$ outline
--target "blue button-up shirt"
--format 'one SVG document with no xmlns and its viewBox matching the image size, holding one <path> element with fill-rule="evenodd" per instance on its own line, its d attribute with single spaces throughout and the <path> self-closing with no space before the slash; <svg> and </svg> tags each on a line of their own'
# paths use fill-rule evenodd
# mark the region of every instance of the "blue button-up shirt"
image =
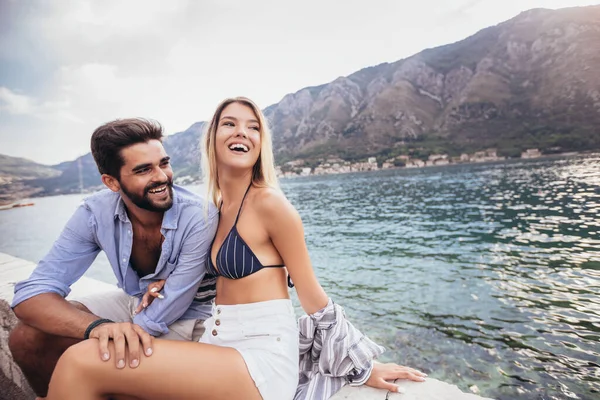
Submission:
<svg viewBox="0 0 600 400">
<path fill-rule="evenodd" d="M 205 200 L 174 184 L 173 189 L 173 206 L 164 213 L 161 230 L 164 237 L 161 254 L 154 273 L 140 278 L 130 265 L 130 259 L 133 242 L 133 229 L 120 195 L 109 190 L 103 190 L 85 199 L 68 222 L 49 252 L 40 262 L 30 277 L 16 285 L 12 307 L 36 295 L 52 292 L 65 297 L 69 294 L 71 285 L 85 273 L 101 250 L 105 252 L 120 286 L 129 295 L 142 297 L 151 281 L 168 278 L 162 293 L 165 298 L 155 302 L 134 317 L 132 321 L 154 336 L 169 333 L 168 326 L 179 319 L 207 319 L 212 311 L 210 305 L 195 300 L 201 282 L 206 272 L 205 263 L 218 223 L 218 210 L 211 203 L 206 213 Z"/>
</svg>

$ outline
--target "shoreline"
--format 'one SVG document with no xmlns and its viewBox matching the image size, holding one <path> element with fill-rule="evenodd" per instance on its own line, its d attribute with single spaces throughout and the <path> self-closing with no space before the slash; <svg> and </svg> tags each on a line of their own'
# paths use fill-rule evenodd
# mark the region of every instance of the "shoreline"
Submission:
<svg viewBox="0 0 600 400">
<path fill-rule="evenodd" d="M 405 166 L 400 167 L 380 168 L 379 167 L 360 170 L 334 171 L 314 174 L 314 168 L 311 168 L 311 173 L 305 175 L 299 174 L 278 175 L 278 179 L 292 179 L 321 176 L 338 175 L 356 173 L 387 171 L 410 170 L 421 170 L 426 168 L 439 167 L 437 168 L 476 165 L 487 165 L 510 162 L 527 161 L 584 156 L 600 154 L 597 150 L 588 152 L 571 152 L 551 154 L 544 154 L 538 157 L 526 158 L 513 158 L 492 160 L 459 162 L 455 162 L 436 165 L 426 165 L 409 167 Z M 33 199 L 38 198 L 57 196 L 63 195 L 76 194 L 72 192 L 37 196 L 28 192 L 23 192 L 24 196 L 16 195 L 14 200 L 8 201 L 0 201 L 0 211 L 9 210 L 13 208 L 19 208 L 18 204 L 26 202 L 31 204 Z M 186 179 L 178 183 L 176 178 L 173 183 L 182 186 L 202 185 L 201 180 L 195 179 Z M 91 194 L 103 187 L 99 185 L 93 188 L 87 188 L 80 194 Z"/>
<path fill-rule="evenodd" d="M 18 367 L 13 361 L 8 346 L 8 333 L 16 323 L 16 318 L 10 307 L 15 283 L 27 277 L 35 267 L 35 263 L 14 257 L 4 253 L 0 253 L 0 319 L 2 323 L 0 327 L 0 394 L 15 393 L 15 397 L 10 397 L 11 400 L 33 400 L 34 395 Z M 380 389 L 375 389 L 365 386 L 353 387 L 346 385 L 330 399 L 332 400 L 367 400 L 402 399 L 425 400 L 429 399 L 446 400 L 493 400 L 488 398 L 483 398 L 475 394 L 462 392 L 457 386 L 431 378 L 423 382 L 398 381 L 404 392 L 394 393 Z M 81 293 L 98 292 L 114 288 L 114 286 L 88 277 L 83 277 L 72 286 L 73 294 Z"/>
<path fill-rule="evenodd" d="M 539 160 L 544 160 L 558 158 L 565 158 L 581 156 L 590 156 L 596 154 L 600 154 L 598 151 L 593 151 L 589 152 L 573 152 L 550 154 L 544 154 L 538 157 L 498 158 L 500 159 L 477 161 L 455 162 L 451 162 L 440 164 L 413 166 L 407 166 L 383 168 L 377 168 L 358 170 L 351 170 L 324 172 L 316 174 L 312 172 L 306 175 L 300 174 L 290 174 L 278 175 L 278 179 L 293 179 L 310 177 L 336 175 L 342 175 L 356 173 L 363 173 L 387 171 L 410 170 L 421 170 L 429 168 L 438 168 L 464 166 L 483 165 L 488 165 L 504 163 L 515 163 L 521 161 L 525 162 Z"/>
</svg>

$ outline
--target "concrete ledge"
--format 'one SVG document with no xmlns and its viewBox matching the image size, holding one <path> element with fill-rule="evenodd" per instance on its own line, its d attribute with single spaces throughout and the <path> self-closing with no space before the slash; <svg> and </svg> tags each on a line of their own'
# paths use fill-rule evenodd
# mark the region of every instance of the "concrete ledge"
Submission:
<svg viewBox="0 0 600 400">
<path fill-rule="evenodd" d="M 493 400 L 488 398 L 483 398 L 474 394 L 464 393 L 456 386 L 434 379 L 428 378 L 427 381 L 420 383 L 409 381 L 396 381 L 395 383 L 399 385 L 401 389 L 400 393 L 393 393 L 364 386 L 360 387 L 351 387 L 347 386 L 331 398 L 331 400 L 366 400 L 370 399 L 385 400 L 390 400 L 394 399 L 401 400 Z"/>
<path fill-rule="evenodd" d="M 0 253 L 0 369 L 2 376 L 0 376 L 0 399 L 21 400 L 35 399 L 35 395 L 29 386 L 20 369 L 14 362 L 8 346 L 8 339 L 9 333 L 16 324 L 17 319 L 10 307 L 14 294 L 14 285 L 29 276 L 35 267 L 35 263 Z M 92 279 L 84 277 L 73 285 L 71 294 L 78 294 L 98 292 L 113 288 L 115 286 Z M 1 397 L 6 393 L 8 397 Z"/>
<path fill-rule="evenodd" d="M 8 334 L 17 321 L 10 307 L 14 294 L 14 285 L 19 281 L 28 277 L 35 267 L 34 263 L 0 253 L 0 366 L 1 370 L 0 383 L 0 398 L 14 400 L 33 400 L 35 396 L 23 376 L 18 366 L 14 363 L 8 347 Z M 473 394 L 463 393 L 458 387 L 433 379 L 428 379 L 425 383 L 420 383 L 405 381 L 399 383 L 404 393 L 393 393 L 366 387 L 345 387 L 330 399 L 334 400 L 365 400 L 374 399 L 383 400 L 387 399 L 418 400 L 488 400 Z M 109 284 L 92 279 L 84 277 L 72 286 L 72 294 L 100 292 L 115 287 Z"/>
</svg>

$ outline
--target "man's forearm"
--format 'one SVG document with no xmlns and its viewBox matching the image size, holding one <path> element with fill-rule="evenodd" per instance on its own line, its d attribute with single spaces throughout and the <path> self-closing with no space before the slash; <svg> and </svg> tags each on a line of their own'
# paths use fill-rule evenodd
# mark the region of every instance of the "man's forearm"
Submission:
<svg viewBox="0 0 600 400">
<path fill-rule="evenodd" d="M 14 308 L 14 312 L 20 321 L 41 331 L 59 336 L 82 339 L 88 325 L 99 317 L 87 312 L 80 310 L 56 293 L 44 293 L 25 300 Z"/>
</svg>

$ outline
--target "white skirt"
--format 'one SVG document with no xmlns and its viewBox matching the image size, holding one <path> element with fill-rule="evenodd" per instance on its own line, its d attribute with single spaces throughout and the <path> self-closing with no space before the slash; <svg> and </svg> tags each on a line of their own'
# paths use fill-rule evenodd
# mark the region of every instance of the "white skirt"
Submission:
<svg viewBox="0 0 600 400">
<path fill-rule="evenodd" d="M 290 299 L 281 299 L 262 302 L 236 305 L 213 305 L 212 316 L 204 322 L 206 329 L 199 342 L 222 346 L 235 348 L 242 356 L 254 382 L 264 400 L 280 400 L 293 399 L 298 384 L 299 374 L 299 337 L 296 317 Z"/>
</svg>

